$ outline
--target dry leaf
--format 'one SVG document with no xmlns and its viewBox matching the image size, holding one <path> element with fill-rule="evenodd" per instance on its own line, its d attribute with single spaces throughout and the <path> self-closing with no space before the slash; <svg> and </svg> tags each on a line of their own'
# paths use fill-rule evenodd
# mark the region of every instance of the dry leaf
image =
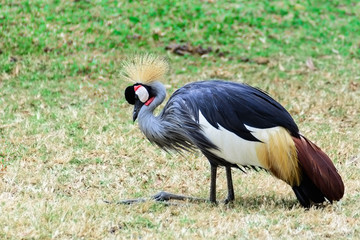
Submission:
<svg viewBox="0 0 360 240">
<path fill-rule="evenodd" d="M 360 84 L 356 82 L 352 81 L 349 83 L 349 87 L 351 91 L 356 91 L 358 88 Z"/>
<path fill-rule="evenodd" d="M 16 65 L 12 72 L 12 76 L 14 76 L 15 77 L 19 75 L 21 67 L 19 64 L 16 64 Z"/>
<path fill-rule="evenodd" d="M 285 71 L 285 69 L 281 63 L 279 63 L 279 70 L 283 72 Z"/>
<path fill-rule="evenodd" d="M 254 59 L 254 61 L 255 63 L 265 65 L 269 63 L 270 61 L 268 58 L 264 57 L 258 57 Z"/>
<path fill-rule="evenodd" d="M 306 61 L 306 66 L 311 70 L 316 70 L 316 67 L 315 67 L 313 62 L 311 58 L 308 58 Z"/>
<path fill-rule="evenodd" d="M 193 55 L 197 54 L 201 56 L 209 53 L 213 51 L 213 50 L 211 47 L 205 48 L 200 45 L 195 47 L 189 44 L 190 43 L 184 44 L 171 43 L 165 47 L 165 50 L 169 50 L 175 54 L 182 56 L 186 54 L 193 54 Z M 218 54 L 220 53 L 219 51 Z"/>
</svg>

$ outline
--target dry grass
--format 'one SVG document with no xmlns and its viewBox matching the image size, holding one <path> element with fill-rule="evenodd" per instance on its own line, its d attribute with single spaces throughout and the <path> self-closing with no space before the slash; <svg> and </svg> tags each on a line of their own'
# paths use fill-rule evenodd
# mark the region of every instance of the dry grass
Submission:
<svg viewBox="0 0 360 240">
<path fill-rule="evenodd" d="M 332 1 L 242 1 L 229 5 L 222 1 L 174 1 L 169 8 L 169 1 L 149 1 L 145 4 L 134 1 L 30 1 L 17 0 L 0 2 L 0 134 L 0 162 L 4 167 L 0 174 L 0 239 L 277 239 L 360 239 L 360 87 L 359 14 L 357 1 L 337 4 Z M 131 121 L 132 107 L 125 102 L 123 91 L 131 83 L 121 80 L 121 60 L 135 50 L 152 51 L 167 55 L 171 63 L 171 71 L 165 82 L 170 94 L 187 82 L 216 77 L 247 83 L 264 89 L 287 108 L 296 120 L 302 133 L 321 147 L 335 163 L 345 183 L 345 196 L 339 202 L 308 210 L 301 208 L 289 186 L 264 172 L 244 174 L 234 170 L 235 203 L 228 205 L 192 204 L 171 205 L 149 202 L 129 206 L 106 204 L 103 200 L 117 201 L 123 199 L 151 196 L 160 190 L 206 198 L 209 194 L 210 169 L 207 161 L 200 153 L 168 154 L 151 145 Z M 178 56 L 164 52 L 164 47 L 173 42 L 181 43 L 189 40 L 191 45 L 218 48 L 229 53 L 220 58 L 215 52 L 202 56 Z M 218 174 L 218 199 L 226 198 L 225 170 L 221 169 Z M 224 21 L 224 27 L 216 23 Z"/>
<path fill-rule="evenodd" d="M 313 85 L 305 83 L 295 75 L 285 80 L 271 75 L 278 64 L 257 71 L 242 64 L 227 67 L 226 72 L 240 80 L 260 86 L 282 102 L 294 116 L 304 134 L 316 142 L 335 160 L 346 186 L 346 194 L 340 202 L 317 209 L 303 210 L 289 187 L 264 172 L 244 174 L 235 170 L 234 176 L 236 200 L 232 205 L 188 204 L 171 206 L 150 202 L 129 206 L 106 204 L 102 200 L 117 200 L 151 195 L 161 190 L 202 197 L 208 197 L 209 177 L 209 167 L 205 158 L 198 153 L 181 155 L 176 154 L 170 155 L 149 144 L 139 131 L 136 124 L 131 124 L 131 107 L 122 101 L 113 101 L 108 108 L 102 108 L 104 100 L 121 98 L 120 92 L 128 83 L 120 81 L 113 87 L 93 88 L 91 82 L 86 82 L 75 93 L 65 92 L 64 102 L 81 102 L 82 108 L 73 103 L 57 108 L 52 108 L 43 103 L 35 113 L 26 103 L 39 97 L 12 95 L 23 107 L 12 124 L 2 125 L 2 133 L 9 137 L 2 140 L 2 151 L 11 156 L 17 151 L 18 160 L 12 162 L 2 174 L 0 184 L 1 238 L 17 239 L 21 238 L 94 239 L 132 238 L 155 239 L 193 238 L 230 239 L 278 238 L 285 239 L 321 238 L 342 239 L 360 236 L 358 203 L 360 190 L 359 113 L 360 106 L 359 87 L 350 74 L 336 75 L 343 68 L 356 73 L 355 67 L 344 65 L 339 61 L 336 69 L 329 72 L 321 71 L 311 72 L 304 67 L 302 74 L 310 81 L 317 79 Z M 170 76 L 166 83 L 174 87 L 196 79 L 186 74 Z M 219 199 L 226 197 L 225 173 L 222 169 L 219 173 L 218 191 Z M 205 66 L 199 74 L 203 79 L 225 69 Z M 42 116 L 57 115 L 50 121 L 41 122 Z M 40 123 L 27 116 L 39 119 Z M 279 59 L 286 62 L 291 60 Z"/>
</svg>

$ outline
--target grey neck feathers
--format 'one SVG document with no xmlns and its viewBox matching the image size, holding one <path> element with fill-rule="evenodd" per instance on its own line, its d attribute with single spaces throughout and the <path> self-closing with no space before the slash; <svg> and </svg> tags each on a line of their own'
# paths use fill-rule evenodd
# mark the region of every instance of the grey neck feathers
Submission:
<svg viewBox="0 0 360 240">
<path fill-rule="evenodd" d="M 216 148 L 216 146 L 210 143 L 202 133 L 200 126 L 194 119 L 190 113 L 186 110 L 185 106 L 175 100 L 167 104 L 163 110 L 158 116 L 154 116 L 153 111 L 158 106 L 164 101 L 166 94 L 165 88 L 160 82 L 155 82 L 150 85 L 155 92 L 155 98 L 149 106 L 144 105 L 140 110 L 138 117 L 139 126 L 141 130 L 149 140 L 166 150 L 171 150 L 173 149 L 177 151 L 194 149 L 195 145 L 204 148 Z"/>
<path fill-rule="evenodd" d="M 161 104 L 164 100 L 166 96 L 166 90 L 163 84 L 159 82 L 154 82 L 150 85 L 155 92 L 155 97 L 152 103 L 147 106 L 145 105 L 141 108 L 138 117 L 139 126 L 141 130 L 150 141 L 157 141 L 165 137 L 164 122 L 158 116 L 154 116 L 153 112 L 155 108 Z"/>
</svg>

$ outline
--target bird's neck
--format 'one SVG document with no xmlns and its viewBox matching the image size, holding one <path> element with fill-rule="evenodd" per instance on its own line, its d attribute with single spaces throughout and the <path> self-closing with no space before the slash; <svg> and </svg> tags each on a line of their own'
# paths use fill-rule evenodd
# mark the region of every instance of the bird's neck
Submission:
<svg viewBox="0 0 360 240">
<path fill-rule="evenodd" d="M 139 126 L 142 132 L 150 139 L 154 136 L 160 134 L 162 134 L 161 133 L 163 129 L 163 120 L 159 118 L 161 117 L 155 116 L 154 116 L 153 112 L 155 109 L 157 107 L 163 102 L 166 96 L 166 90 L 162 83 L 156 82 L 150 85 L 155 92 L 156 92 L 154 100 L 147 106 L 145 104 L 141 109 L 138 116 L 138 120 Z"/>
</svg>

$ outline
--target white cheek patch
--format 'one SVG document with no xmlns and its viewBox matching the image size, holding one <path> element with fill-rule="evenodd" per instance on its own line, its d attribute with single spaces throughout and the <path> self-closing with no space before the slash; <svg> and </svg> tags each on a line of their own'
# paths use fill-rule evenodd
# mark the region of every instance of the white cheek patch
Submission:
<svg viewBox="0 0 360 240">
<path fill-rule="evenodd" d="M 149 94 L 145 87 L 141 86 L 135 91 L 135 93 L 138 97 L 141 102 L 145 103 L 149 98 Z"/>
</svg>

